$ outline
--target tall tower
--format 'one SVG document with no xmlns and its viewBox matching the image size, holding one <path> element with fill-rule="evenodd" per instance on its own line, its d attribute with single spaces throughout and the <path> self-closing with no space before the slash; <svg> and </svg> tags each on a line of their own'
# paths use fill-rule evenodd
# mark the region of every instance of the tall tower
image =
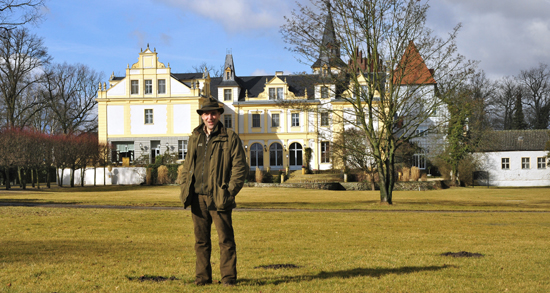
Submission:
<svg viewBox="0 0 550 293">
<path fill-rule="evenodd" d="M 319 56 L 316 62 L 311 66 L 315 74 L 316 73 L 321 73 L 334 70 L 338 71 L 347 65 L 341 60 L 340 49 L 340 45 L 337 39 L 334 27 L 332 15 L 331 10 L 331 6 L 330 1 L 327 1 L 327 13 L 323 35 L 321 44 L 319 50 Z"/>
</svg>

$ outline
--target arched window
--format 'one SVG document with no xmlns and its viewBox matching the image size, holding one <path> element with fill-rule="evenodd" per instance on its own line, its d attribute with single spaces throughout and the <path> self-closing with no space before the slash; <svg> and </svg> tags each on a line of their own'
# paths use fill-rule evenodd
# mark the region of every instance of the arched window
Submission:
<svg viewBox="0 0 550 293">
<path fill-rule="evenodd" d="M 303 162 L 302 145 L 298 143 L 292 143 L 289 148 L 289 152 L 290 166 L 300 166 L 304 163 Z"/>
<path fill-rule="evenodd" d="M 258 143 L 254 143 L 251 147 L 250 154 L 250 166 L 255 167 L 259 167 L 263 166 L 263 149 L 262 145 Z"/>
<path fill-rule="evenodd" d="M 277 166 L 283 166 L 283 149 L 280 143 L 273 143 L 270 147 L 270 166 L 274 167 Z"/>
</svg>

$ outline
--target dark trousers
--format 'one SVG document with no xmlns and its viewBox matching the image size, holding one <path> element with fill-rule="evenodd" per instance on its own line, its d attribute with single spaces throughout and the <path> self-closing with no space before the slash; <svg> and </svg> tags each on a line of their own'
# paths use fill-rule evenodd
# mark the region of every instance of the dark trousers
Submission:
<svg viewBox="0 0 550 293">
<path fill-rule="evenodd" d="M 237 277 L 236 262 L 237 262 L 236 251 L 236 246 L 234 238 L 234 231 L 232 225 L 231 211 L 221 212 L 214 210 L 209 210 L 209 205 L 212 205 L 212 200 L 205 195 L 198 195 L 193 200 L 191 207 L 194 226 L 196 261 L 196 281 L 208 283 L 212 282 L 212 269 L 210 260 L 212 247 L 211 240 L 211 225 L 213 221 L 218 232 L 220 251 L 220 269 L 222 282 L 228 282 L 235 281 Z"/>
</svg>

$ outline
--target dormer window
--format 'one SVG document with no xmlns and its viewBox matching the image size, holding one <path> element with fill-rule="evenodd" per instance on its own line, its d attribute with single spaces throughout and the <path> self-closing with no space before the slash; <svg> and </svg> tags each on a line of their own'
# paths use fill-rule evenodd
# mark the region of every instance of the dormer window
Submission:
<svg viewBox="0 0 550 293">
<path fill-rule="evenodd" d="M 231 75 L 230 71 L 227 71 L 226 74 L 226 80 L 229 80 L 231 76 Z"/>
<path fill-rule="evenodd" d="M 322 86 L 321 89 L 321 99 L 327 99 L 329 98 L 328 91 L 328 87 L 324 86 Z"/>
</svg>

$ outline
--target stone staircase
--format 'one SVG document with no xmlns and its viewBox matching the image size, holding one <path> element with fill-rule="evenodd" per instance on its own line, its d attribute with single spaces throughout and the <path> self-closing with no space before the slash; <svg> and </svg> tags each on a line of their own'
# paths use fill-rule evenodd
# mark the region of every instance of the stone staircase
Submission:
<svg viewBox="0 0 550 293">
<path fill-rule="evenodd" d="M 338 173 L 333 173 L 311 174 L 302 174 L 302 170 L 298 170 L 290 173 L 289 178 L 285 183 L 312 183 L 319 182 L 317 183 L 330 182 L 343 182 L 343 175 Z"/>
</svg>

